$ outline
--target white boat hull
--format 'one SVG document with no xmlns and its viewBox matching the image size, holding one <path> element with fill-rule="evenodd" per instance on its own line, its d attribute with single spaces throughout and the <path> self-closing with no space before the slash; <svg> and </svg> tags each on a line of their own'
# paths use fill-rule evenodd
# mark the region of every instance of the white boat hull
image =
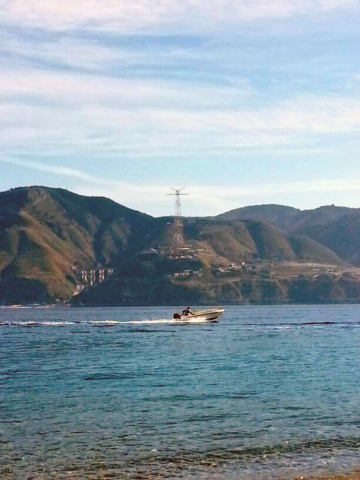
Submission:
<svg viewBox="0 0 360 480">
<path fill-rule="evenodd" d="M 218 308 L 220 309 L 215 309 L 203 311 L 195 311 L 187 315 L 174 313 L 174 319 L 178 321 L 195 323 L 198 322 L 216 322 L 219 317 L 226 311 L 222 308 Z"/>
</svg>

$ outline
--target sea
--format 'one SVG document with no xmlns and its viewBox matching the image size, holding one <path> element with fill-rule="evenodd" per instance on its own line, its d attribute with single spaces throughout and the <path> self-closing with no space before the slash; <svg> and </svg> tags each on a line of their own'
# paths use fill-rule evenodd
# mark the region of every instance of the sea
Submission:
<svg viewBox="0 0 360 480">
<path fill-rule="evenodd" d="M 218 323 L 179 323 L 173 320 L 173 312 L 184 307 L 138 308 L 0 308 L 0 480 L 177 479 L 288 479 L 354 471 L 360 467 L 360 305 L 303 306 L 228 306 Z"/>
</svg>

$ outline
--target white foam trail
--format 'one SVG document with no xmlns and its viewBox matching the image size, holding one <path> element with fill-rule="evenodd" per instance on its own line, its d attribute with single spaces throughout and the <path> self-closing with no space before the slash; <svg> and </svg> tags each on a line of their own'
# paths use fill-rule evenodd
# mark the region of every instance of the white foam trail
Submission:
<svg viewBox="0 0 360 480">
<path fill-rule="evenodd" d="M 52 322 L 50 321 L 45 322 L 37 321 L 29 321 L 27 322 L 12 322 L 8 323 L 8 325 L 29 326 L 50 326 L 69 325 L 73 325 L 74 323 L 75 322 L 57 321 Z"/>
<path fill-rule="evenodd" d="M 94 321 L 82 322 L 82 323 L 99 324 L 115 324 L 124 323 L 122 322 L 111 320 L 106 320 L 102 321 L 98 320 L 100 321 Z"/>
<path fill-rule="evenodd" d="M 72 322 L 65 321 L 63 322 L 39 322 L 40 325 L 50 326 L 65 325 L 73 325 L 76 323 Z"/>
<path fill-rule="evenodd" d="M 208 323 L 207 319 L 203 319 L 199 318 L 201 319 L 178 320 L 172 319 L 162 319 L 148 320 L 134 321 L 120 322 L 118 323 L 125 324 L 140 324 L 138 325 L 145 324 L 151 325 L 154 324 L 175 324 L 196 323 Z"/>
<path fill-rule="evenodd" d="M 39 322 L 35 321 L 30 321 L 26 322 L 11 322 L 12 325 L 27 326 L 32 326 L 39 325 Z"/>
<path fill-rule="evenodd" d="M 97 324 L 120 324 L 124 325 L 129 324 L 140 324 L 138 325 L 147 324 L 169 324 L 177 322 L 176 320 L 172 319 L 148 319 L 144 320 L 122 321 L 107 320 L 101 321 L 96 321 L 92 320 L 84 323 Z"/>
<path fill-rule="evenodd" d="M 76 322 L 70 321 L 28 321 L 6 322 L 4 323 L 0 322 L 0 325 L 5 326 L 5 325 L 20 326 L 48 326 L 52 327 L 59 326 L 80 324 L 83 325 L 113 325 L 149 325 L 170 324 L 174 325 L 179 324 L 195 323 L 197 324 L 208 323 L 206 319 L 198 318 L 181 321 L 183 320 L 167 319 L 150 319 L 127 321 L 103 320 L 93 320 Z"/>
<path fill-rule="evenodd" d="M 147 320 L 134 321 L 120 322 L 123 324 L 140 324 L 138 325 L 145 324 L 169 324 L 174 323 L 174 320 L 164 319 L 159 319 L 151 320 L 149 319 Z"/>
</svg>

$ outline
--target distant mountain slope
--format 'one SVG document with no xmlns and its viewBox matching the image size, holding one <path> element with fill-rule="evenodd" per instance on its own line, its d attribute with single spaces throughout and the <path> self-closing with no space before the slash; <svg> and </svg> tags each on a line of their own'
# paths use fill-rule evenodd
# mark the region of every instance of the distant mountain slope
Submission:
<svg viewBox="0 0 360 480">
<path fill-rule="evenodd" d="M 324 226 L 309 226 L 302 229 L 303 233 L 329 248 L 337 254 L 341 258 L 347 262 L 360 267 L 360 212 L 356 211 L 355 213 L 343 217 L 335 221 Z"/>
<path fill-rule="evenodd" d="M 108 199 L 83 197 L 64 190 L 41 187 L 19 188 L 0 194 L 0 265 L 1 279 L 0 300 L 12 298 L 18 302 L 23 301 L 65 299 L 74 293 L 76 281 L 73 266 L 92 268 L 97 265 L 110 265 L 120 259 L 140 241 L 143 231 L 151 231 L 153 221 L 152 217 L 123 207 Z"/>
<path fill-rule="evenodd" d="M 235 303 L 242 299 L 242 291 L 247 292 L 260 302 L 265 301 L 271 302 L 282 301 L 287 298 L 287 288 L 276 281 L 257 281 L 243 282 L 239 279 L 233 282 L 222 281 L 211 274 L 212 268 L 216 267 L 227 266 L 231 263 L 238 264 L 245 260 L 251 262 L 253 258 L 278 262 L 310 262 L 334 265 L 343 265 L 342 260 L 329 249 L 306 237 L 287 234 L 264 222 L 247 221 L 241 222 L 218 222 L 205 219 L 185 220 L 185 233 L 186 241 L 195 247 L 198 253 L 197 260 L 186 259 L 173 261 L 159 258 L 143 262 L 136 258 L 120 268 L 108 281 L 80 294 L 74 301 L 90 305 L 101 304 L 115 305 L 119 304 L 132 305 L 193 303 L 194 304 Z M 201 282 L 194 280 L 189 282 L 173 283 L 174 273 L 186 270 L 204 270 L 205 279 Z"/>
<path fill-rule="evenodd" d="M 286 228 L 290 220 L 299 213 L 302 211 L 292 207 L 272 204 L 267 205 L 263 205 L 249 206 L 232 210 L 214 217 L 217 220 L 225 221 L 246 220 L 254 220 L 267 222 L 279 228 Z"/>
<path fill-rule="evenodd" d="M 320 207 L 312 210 L 306 210 L 302 211 L 294 208 L 280 205 L 259 205 L 257 206 L 252 206 L 236 209 L 220 215 L 214 218 L 222 221 L 226 220 L 230 221 L 241 220 L 253 220 L 264 221 L 284 230 L 294 232 L 301 232 L 308 227 L 324 225 L 331 223 L 341 218 L 355 213 L 358 210 L 345 207 L 338 207 L 333 205 Z"/>
<path fill-rule="evenodd" d="M 339 207 L 332 205 L 328 206 L 324 206 L 311 210 L 306 210 L 302 211 L 292 218 L 288 223 L 286 228 L 294 232 L 303 232 L 307 228 L 315 226 L 322 226 L 327 225 L 336 221 L 342 218 L 353 214 L 359 210 L 346 207 Z"/>
<path fill-rule="evenodd" d="M 215 268 L 250 260 L 278 262 L 310 262 L 334 265 L 343 265 L 343 260 L 327 247 L 320 230 L 311 229 L 310 238 L 281 230 L 268 222 L 252 220 L 184 219 L 184 229 L 185 241 L 197 249 L 197 256 L 178 265 L 167 256 L 159 253 L 164 245 L 171 245 L 173 238 L 173 222 L 169 217 L 155 218 L 117 204 L 109 199 L 77 195 L 66 190 L 43 187 L 27 187 L 0 193 L 0 303 L 52 302 L 56 299 L 67 300 L 73 295 L 79 283 L 81 270 L 99 267 L 112 267 L 115 271 L 114 276 L 96 288 L 88 289 L 87 298 L 91 300 L 95 292 L 101 292 L 98 297 L 117 302 L 124 287 L 134 302 L 142 298 L 153 301 L 167 291 L 167 301 L 178 298 L 176 289 L 168 277 L 185 268 L 205 271 L 211 284 L 211 298 L 204 292 L 196 294 L 197 286 L 184 290 L 185 294 L 204 301 L 226 293 L 228 300 L 241 298 L 239 287 L 234 284 L 226 287 L 212 272 Z M 262 214 L 260 206 L 255 213 L 254 206 L 247 210 L 259 216 L 275 220 L 283 225 L 299 214 L 298 210 L 279 206 L 265 206 Z M 334 241 L 334 246 L 346 260 L 340 245 Z M 264 283 L 264 291 L 269 297 L 271 290 Z M 151 247 L 159 251 L 147 256 Z M 283 287 L 278 286 L 277 294 L 282 295 Z M 260 299 L 262 290 L 257 291 Z"/>
<path fill-rule="evenodd" d="M 215 254 L 227 261 L 236 262 L 242 261 L 251 255 L 263 259 L 268 259 L 280 261 L 306 261 L 333 264 L 343 264 L 342 260 L 328 248 L 305 236 L 290 235 L 265 222 L 251 221 L 218 222 L 207 220 L 198 220 L 192 224 L 190 223 L 185 230 L 189 240 L 196 241 L 199 248 L 206 246 L 212 250 Z"/>
</svg>

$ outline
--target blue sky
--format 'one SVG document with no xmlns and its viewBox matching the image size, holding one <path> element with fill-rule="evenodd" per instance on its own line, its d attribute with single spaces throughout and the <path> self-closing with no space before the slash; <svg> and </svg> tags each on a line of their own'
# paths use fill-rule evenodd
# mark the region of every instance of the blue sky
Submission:
<svg viewBox="0 0 360 480">
<path fill-rule="evenodd" d="M 107 196 L 126 206 L 157 216 L 173 214 L 172 198 L 166 196 L 170 187 L 187 187 L 189 196 L 184 198 L 182 211 L 186 215 L 212 215 L 245 205 L 279 203 L 306 209 L 328 204 L 360 207 L 360 55 L 360 0 L 165 0 L 151 1 L 93 0 L 0 0 L 0 190 L 33 184 L 67 188 L 81 194 Z"/>
</svg>

